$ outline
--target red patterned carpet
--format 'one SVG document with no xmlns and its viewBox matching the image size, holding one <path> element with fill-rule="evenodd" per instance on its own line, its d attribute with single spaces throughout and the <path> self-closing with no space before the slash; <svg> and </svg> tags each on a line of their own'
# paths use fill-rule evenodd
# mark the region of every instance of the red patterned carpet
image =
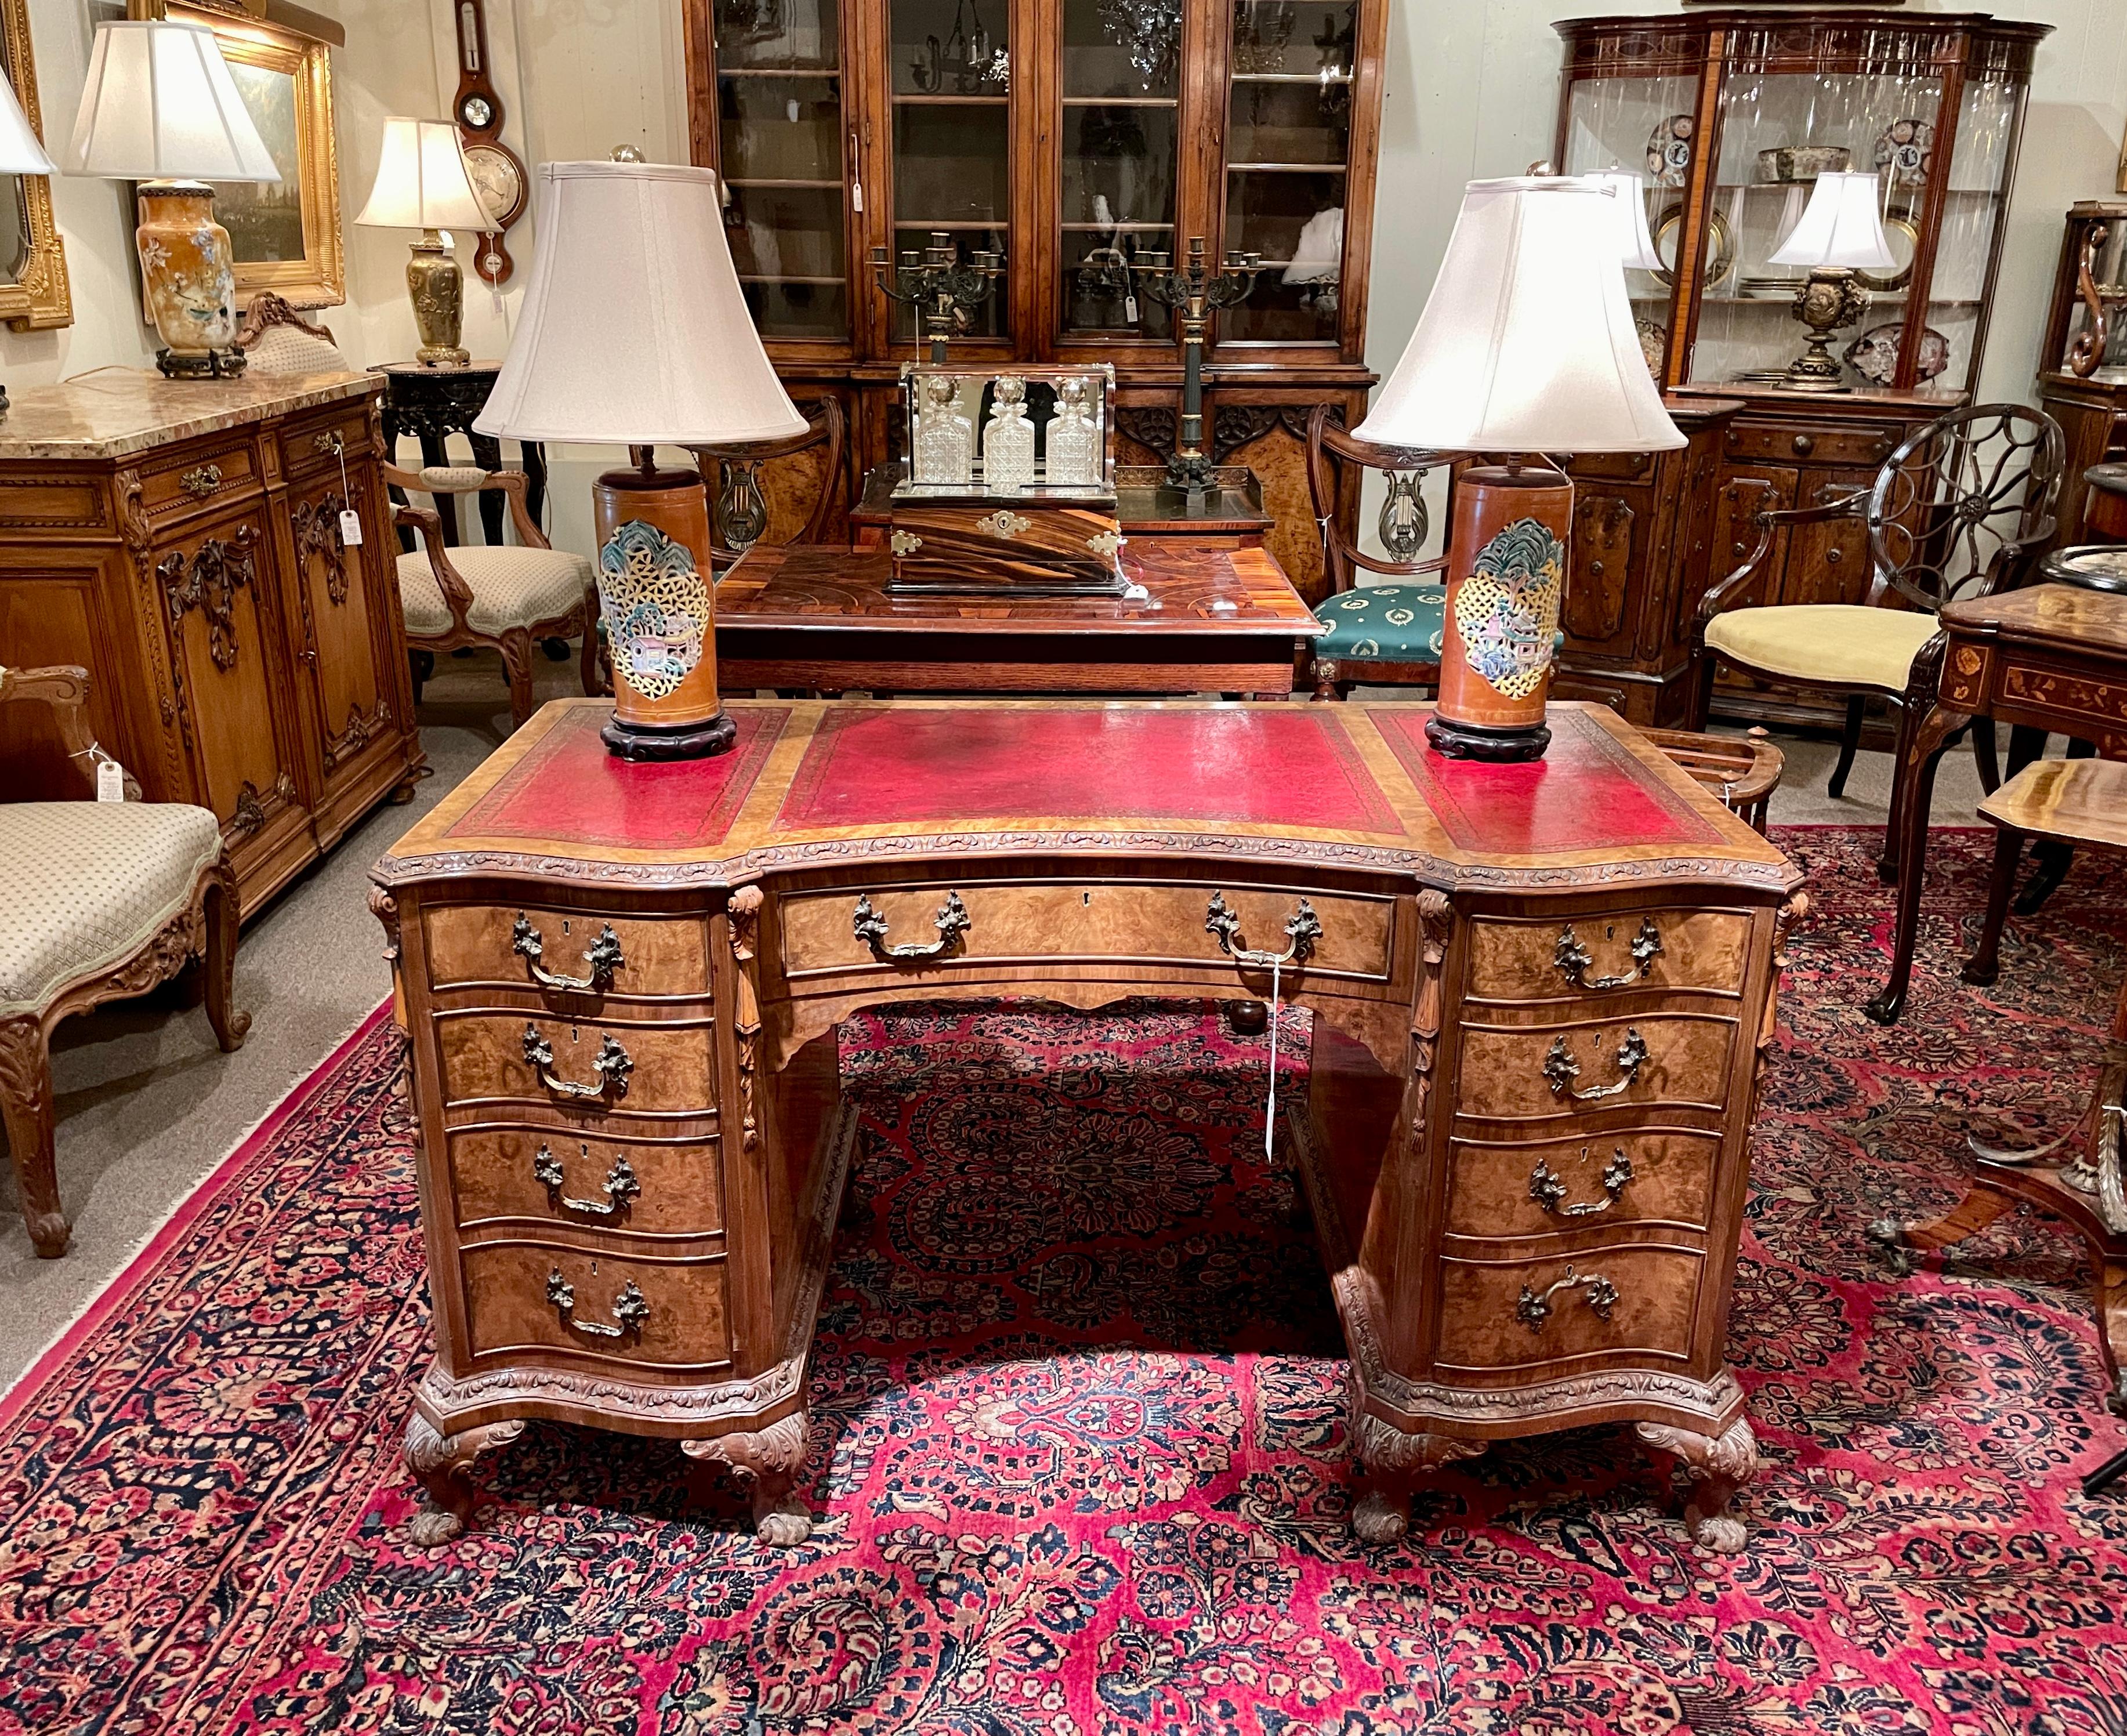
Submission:
<svg viewBox="0 0 2127 1736">
<path fill-rule="evenodd" d="M 1950 1202 L 1968 1120 L 1993 1109 L 2054 1122 L 2079 1100 L 2127 952 L 2127 869 L 2083 862 L 2041 920 L 2017 926 L 1997 990 L 1962 987 L 1951 921 L 1930 922 L 1907 1018 L 1888 1040 L 1857 1010 L 1877 980 L 1888 919 L 1865 833 L 1807 829 L 1783 838 L 1817 877 L 1819 920 L 1798 941 L 1779 1065 L 1761 1131 L 1731 1342 L 1770 1461 L 1749 1498 L 1750 1554 L 1708 1557 L 1684 1540 L 1675 1494 L 1621 1429 L 1508 1445 L 1438 1477 L 1401 1545 L 1352 1542 L 1338 1341 L 1312 1242 L 1258 1145 L 1263 1057 L 1196 1008 L 893 1015 L 850 1034 L 869 1116 L 821 1336 L 809 1496 L 826 1520 L 795 1553 L 757 1546 L 737 1490 L 690 1511 L 676 1448 L 537 1426 L 479 1469 L 495 1499 L 474 1535 L 434 1555 L 402 1544 L 413 1498 L 397 1453 L 428 1314 L 390 1033 L 372 1024 L 230 1163 L 0 1413 L 0 1730 L 27 1731 L 668 1732 L 1263 1733 L 2039 1732 L 2118 1736 L 2127 1719 L 2127 1493 L 2085 1502 L 2074 1480 L 2119 1445 L 2073 1246 L 2025 1216 L 1898 1284 L 1869 1252 L 1863 1226 Z M 1977 915 L 1985 840 L 1940 838 L 1931 905 Z"/>
</svg>

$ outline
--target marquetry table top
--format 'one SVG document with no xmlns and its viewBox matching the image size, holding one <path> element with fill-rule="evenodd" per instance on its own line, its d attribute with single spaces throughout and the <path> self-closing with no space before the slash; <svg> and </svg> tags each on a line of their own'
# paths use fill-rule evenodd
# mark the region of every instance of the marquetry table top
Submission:
<svg viewBox="0 0 2127 1736">
<path fill-rule="evenodd" d="M 2127 594 L 2048 583 L 1983 598 L 1951 603 L 1940 612 L 1941 624 L 1959 635 L 1974 634 L 2068 650 L 2082 650 L 2108 659 L 2127 657 Z"/>
<path fill-rule="evenodd" d="M 153 371 L 114 367 L 96 370 L 68 382 L 17 389 L 0 430 L 0 461 L 111 458 L 336 401 L 366 396 L 381 389 L 377 377 L 366 372 L 338 371 L 319 374 L 247 374 L 234 379 L 170 380 Z"/>
<path fill-rule="evenodd" d="M 1785 858 L 1606 707 L 1554 703 L 1549 754 L 1527 765 L 1494 766 L 1443 759 L 1425 743 L 1426 704 L 1220 704 L 1206 702 L 731 701 L 738 745 L 714 759 L 634 764 L 610 757 L 599 738 L 610 702 L 575 700 L 550 703 L 394 847 L 375 871 L 384 884 L 490 872 L 636 886 L 727 883 L 765 870 L 865 858 L 1019 854 L 1192 854 L 1413 873 L 1443 887 L 1540 887 L 1607 881 L 1704 880 L 1788 890 L 1802 877 Z"/>
</svg>

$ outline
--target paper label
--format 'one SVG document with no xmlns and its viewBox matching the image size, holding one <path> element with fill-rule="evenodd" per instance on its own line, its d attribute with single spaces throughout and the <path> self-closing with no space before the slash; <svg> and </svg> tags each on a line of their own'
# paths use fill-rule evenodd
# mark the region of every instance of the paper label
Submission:
<svg viewBox="0 0 2127 1736">
<path fill-rule="evenodd" d="M 347 547 L 360 546 L 363 540 L 362 524 L 358 513 L 351 509 L 340 513 L 339 520 L 343 542 Z"/>
<path fill-rule="evenodd" d="M 121 802 L 125 800 L 124 774 L 121 763 L 108 758 L 100 758 L 97 763 L 96 774 L 96 800 L 100 802 Z"/>
<path fill-rule="evenodd" d="M 1132 325 L 1137 324 L 1139 318 L 1138 301 L 1134 293 L 1127 295 L 1125 304 L 1126 323 Z"/>
</svg>

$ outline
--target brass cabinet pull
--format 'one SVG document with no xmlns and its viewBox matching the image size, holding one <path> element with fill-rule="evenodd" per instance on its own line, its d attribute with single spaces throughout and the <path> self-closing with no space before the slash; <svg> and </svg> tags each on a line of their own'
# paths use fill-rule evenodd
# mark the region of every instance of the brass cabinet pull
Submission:
<svg viewBox="0 0 2127 1736">
<path fill-rule="evenodd" d="M 182 473 L 179 480 L 180 487 L 196 499 L 206 498 L 218 490 L 223 479 L 223 472 L 218 465 L 206 463 Z"/>
<path fill-rule="evenodd" d="M 625 966 L 620 940 L 609 924 L 603 926 L 599 934 L 583 954 L 589 974 L 579 978 L 551 972 L 542 967 L 543 937 L 523 911 L 518 912 L 514 924 L 512 949 L 526 958 L 530 974 L 542 986 L 559 991 L 603 990 L 609 985 L 613 975 Z"/>
<path fill-rule="evenodd" d="M 1609 1085 L 1575 1090 L 1570 1083 L 1580 1076 L 1580 1066 L 1571 1052 L 1564 1034 L 1556 1038 L 1546 1056 L 1542 1070 L 1554 1095 L 1580 1101 L 1590 1101 L 1621 1095 L 1632 1084 L 1639 1067 L 1649 1058 L 1648 1048 L 1637 1029 L 1629 1028 L 1617 1052 L 1615 1064 L 1621 1076 Z"/>
<path fill-rule="evenodd" d="M 853 914 L 853 930 L 856 938 L 869 947 L 874 957 L 883 961 L 930 959 L 941 957 L 954 948 L 972 926 L 971 919 L 959 893 L 951 891 L 934 920 L 939 939 L 934 942 L 887 945 L 888 920 L 870 904 L 868 896 L 860 895 Z"/>
<path fill-rule="evenodd" d="M 541 1035 L 536 1027 L 528 1022 L 523 1037 L 523 1058 L 537 1070 L 540 1081 L 547 1089 L 564 1096 L 591 1100 L 609 1094 L 617 1098 L 626 1095 L 633 1062 L 620 1043 L 609 1032 L 604 1036 L 599 1053 L 592 1063 L 597 1082 L 585 1084 L 561 1080 L 551 1071 L 555 1058 L 551 1043 Z"/>
<path fill-rule="evenodd" d="M 1636 968 L 1615 975 L 1588 978 L 1585 974 L 1594 963 L 1592 955 L 1580 941 L 1572 925 L 1563 928 L 1555 948 L 1554 963 L 1570 985 L 1584 989 L 1602 991 L 1627 986 L 1651 975 L 1654 960 L 1665 951 L 1660 934 L 1651 916 L 1645 917 L 1629 948 Z"/>
<path fill-rule="evenodd" d="M 342 437 L 337 430 L 329 430 L 315 433 L 311 438 L 311 447 L 314 452 L 321 454 L 342 449 Z"/>
<path fill-rule="evenodd" d="M 1282 954 L 1247 948 L 1241 940 L 1239 915 L 1225 904 L 1221 891 L 1214 891 L 1208 906 L 1206 929 L 1215 936 L 1222 950 L 1239 963 L 1263 969 L 1302 961 L 1310 954 L 1323 930 L 1319 920 L 1308 899 L 1302 898 L 1284 927 L 1289 944 Z"/>
<path fill-rule="evenodd" d="M 646 1298 L 632 1280 L 625 1283 L 610 1307 L 615 1323 L 610 1325 L 574 1317 L 575 1291 L 557 1268 L 552 1268 L 547 1283 L 546 1300 L 556 1308 L 564 1327 L 592 1336 L 618 1339 L 639 1331 L 651 1312 Z"/>
<path fill-rule="evenodd" d="M 1605 1211 L 1618 1199 L 1627 1185 L 1634 1178 L 1635 1171 L 1622 1146 L 1619 1146 L 1601 1177 L 1605 1196 L 1603 1200 L 1564 1205 L 1567 1184 L 1541 1158 L 1529 1178 L 1529 1195 L 1545 1213 L 1575 1217 L 1594 1215 Z"/>
<path fill-rule="evenodd" d="M 551 1203 L 559 1208 L 609 1218 L 626 1211 L 642 1190 L 624 1154 L 616 1157 L 604 1184 L 604 1201 L 570 1198 L 561 1191 L 566 1180 L 562 1162 L 552 1152 L 550 1146 L 542 1143 L 533 1158 L 533 1175 L 547 1189 Z M 585 1157 L 590 1156 L 587 1144 L 579 1147 Z"/>
<path fill-rule="evenodd" d="M 1540 1333 L 1553 1310 L 1551 1298 L 1561 1289 L 1580 1288 L 1588 1308 L 1607 1322 L 1621 1295 L 1613 1281 L 1598 1274 L 1578 1275 L 1574 1266 L 1568 1265 L 1563 1276 L 1540 1292 L 1523 1285 L 1515 1308 L 1515 1318 L 1533 1334 Z"/>
</svg>

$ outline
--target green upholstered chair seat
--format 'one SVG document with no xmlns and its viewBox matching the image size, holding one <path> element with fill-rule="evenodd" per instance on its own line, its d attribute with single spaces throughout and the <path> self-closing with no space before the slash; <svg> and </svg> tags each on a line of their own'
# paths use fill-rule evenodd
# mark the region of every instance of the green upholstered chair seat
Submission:
<svg viewBox="0 0 2127 1736">
<path fill-rule="evenodd" d="M 1369 660 L 1438 663 L 1443 639 L 1445 586 L 1437 584 L 1390 584 L 1357 587 L 1328 598 L 1315 612 L 1327 630 L 1314 641 L 1315 657 L 1342 662 Z"/>
</svg>

